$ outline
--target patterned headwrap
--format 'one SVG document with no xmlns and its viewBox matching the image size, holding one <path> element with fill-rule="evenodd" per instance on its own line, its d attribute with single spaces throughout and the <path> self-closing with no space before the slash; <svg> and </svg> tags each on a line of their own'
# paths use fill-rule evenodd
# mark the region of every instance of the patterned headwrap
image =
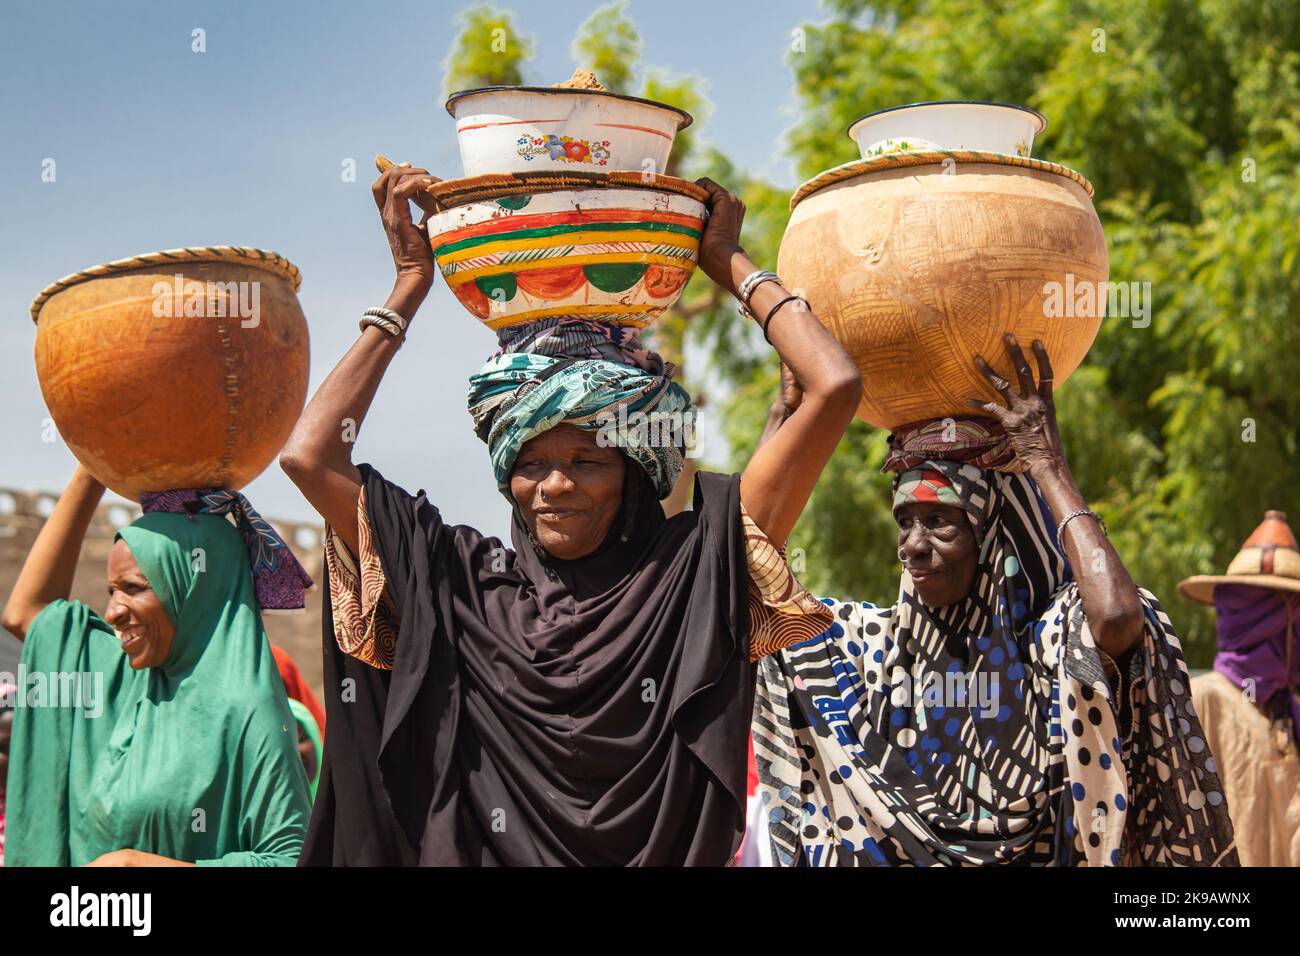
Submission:
<svg viewBox="0 0 1300 956">
<path fill-rule="evenodd" d="M 1017 456 L 1003 427 L 996 420 L 979 416 L 960 416 L 921 422 L 896 428 L 888 437 L 889 454 L 881 470 L 887 473 L 913 469 L 926 461 L 940 459 L 947 461 L 968 463 L 978 468 L 1009 472 L 1024 472 L 1028 468 Z"/>
<path fill-rule="evenodd" d="M 984 865 L 1014 863 L 1048 865 L 1235 865 L 1232 829 L 1219 777 L 1191 701 L 1188 670 L 1170 620 L 1154 596 L 1139 588 L 1145 630 L 1123 674 L 1097 647 L 1073 576 L 1056 541 L 1048 508 L 1028 476 L 983 470 L 959 461 L 927 460 L 896 478 L 894 505 L 926 500 L 963 508 L 975 532 L 979 558 L 971 593 L 962 601 L 936 609 L 925 604 L 908 574 L 902 574 L 897 601 L 889 606 L 827 600 L 837 621 L 825 634 L 764 659 L 760 665 L 753 738 L 775 862 L 791 866 L 801 854 L 809 865 Z"/>
<path fill-rule="evenodd" d="M 899 473 L 894 481 L 893 511 L 897 512 L 899 508 L 908 503 L 933 503 L 961 508 L 970 520 L 977 540 L 982 540 L 988 521 L 989 496 L 979 468 L 957 462 L 938 462 L 930 461 L 923 466 Z"/>
<path fill-rule="evenodd" d="M 231 515 L 247 548 L 258 604 L 264 612 L 295 611 L 305 609 L 305 592 L 315 587 L 313 580 L 278 533 L 251 505 L 242 493 L 219 488 L 183 489 L 143 494 L 140 502 L 144 513 L 165 512 L 194 515 L 199 514 Z"/>
<path fill-rule="evenodd" d="M 468 405 L 478 435 L 488 446 L 495 476 L 502 494 L 513 503 L 509 488 L 510 475 L 522 446 L 530 439 L 560 424 L 598 433 L 598 439 L 619 448 L 647 472 L 661 499 L 670 494 L 682 469 L 686 447 L 694 432 L 694 410 L 688 393 L 665 375 L 657 375 L 637 367 L 596 359 L 560 359 L 528 352 L 495 355 L 470 381 Z"/>
<path fill-rule="evenodd" d="M 599 359 L 641 368 L 652 374 L 673 378 L 675 367 L 670 363 L 665 363 L 659 354 L 643 347 L 637 329 L 570 317 L 555 317 L 505 327 L 497 331 L 499 349 L 491 358 L 510 353 L 523 352 L 557 358 Z"/>
</svg>

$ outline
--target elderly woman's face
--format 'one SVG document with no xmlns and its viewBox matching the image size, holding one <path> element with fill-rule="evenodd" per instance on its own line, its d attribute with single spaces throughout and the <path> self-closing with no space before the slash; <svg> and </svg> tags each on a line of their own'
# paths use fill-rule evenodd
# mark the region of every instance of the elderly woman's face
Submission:
<svg viewBox="0 0 1300 956">
<path fill-rule="evenodd" d="M 108 603 L 104 618 L 115 630 L 132 668 L 138 670 L 162 665 L 167 658 L 175 637 L 175 627 L 162 602 L 137 564 L 126 542 L 119 538 L 110 550 L 108 566 Z"/>
<path fill-rule="evenodd" d="M 626 456 L 616 447 L 600 447 L 595 433 L 565 425 L 552 428 L 524 444 L 512 470 L 510 489 L 525 522 L 541 545 L 556 558 L 570 560 L 590 554 L 603 542 L 621 506 Z"/>
<path fill-rule="evenodd" d="M 913 502 L 902 505 L 894 512 L 899 531 L 898 543 L 900 556 L 920 598 L 928 607 L 939 608 L 958 603 L 969 595 L 974 581 L 977 564 L 977 544 L 967 516 L 960 507 L 933 503 Z"/>
</svg>

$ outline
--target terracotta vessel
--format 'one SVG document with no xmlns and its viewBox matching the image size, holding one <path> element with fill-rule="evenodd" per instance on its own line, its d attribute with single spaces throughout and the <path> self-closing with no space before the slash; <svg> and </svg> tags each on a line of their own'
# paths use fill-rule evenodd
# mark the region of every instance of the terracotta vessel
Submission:
<svg viewBox="0 0 1300 956">
<path fill-rule="evenodd" d="M 968 397 L 997 398 L 971 362 L 979 352 L 1003 375 L 1015 381 L 1000 338 L 1010 330 L 1027 350 L 1035 337 L 1046 343 L 1058 387 L 1083 359 L 1100 326 L 1108 266 L 1106 243 L 1086 179 L 1065 167 L 1023 157 L 953 151 L 897 154 L 845 164 L 810 180 L 794 194 L 792 215 L 780 247 L 778 269 L 786 286 L 804 295 L 818 316 L 861 365 L 865 390 L 858 417 L 881 428 L 971 413 Z M 1103 292 L 1088 303 L 1078 297 L 1088 287 Z"/>
<path fill-rule="evenodd" d="M 431 217 L 426 225 L 437 264 L 451 291 L 474 316 L 493 330 L 545 318 L 576 318 L 644 329 L 676 301 L 695 268 L 705 212 L 705 204 L 690 195 L 653 188 L 587 188 L 507 195 L 495 184 L 493 197 L 466 202 Z"/>
<path fill-rule="evenodd" d="M 211 247 L 175 250 L 120 260 L 70 276 L 48 287 L 31 306 L 36 327 L 35 360 L 44 400 L 63 439 L 88 470 L 115 492 L 134 500 L 144 492 L 204 486 L 243 487 L 270 464 L 287 438 L 302 409 L 306 394 L 309 358 L 307 325 L 295 294 L 301 281 L 297 268 L 278 255 L 254 249 Z"/>
</svg>

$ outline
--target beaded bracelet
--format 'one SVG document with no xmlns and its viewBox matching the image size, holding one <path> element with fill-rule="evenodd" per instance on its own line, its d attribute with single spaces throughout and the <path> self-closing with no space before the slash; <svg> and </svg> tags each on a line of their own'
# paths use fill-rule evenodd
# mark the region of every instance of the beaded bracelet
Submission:
<svg viewBox="0 0 1300 956">
<path fill-rule="evenodd" d="M 1104 535 L 1108 536 L 1107 528 L 1103 518 L 1097 513 L 1087 509 L 1080 509 L 1072 512 L 1065 516 L 1058 526 L 1057 531 L 1057 540 L 1058 544 L 1062 544 L 1062 537 L 1065 527 L 1073 518 L 1086 515 L 1091 516 L 1097 520 Z"/>
</svg>

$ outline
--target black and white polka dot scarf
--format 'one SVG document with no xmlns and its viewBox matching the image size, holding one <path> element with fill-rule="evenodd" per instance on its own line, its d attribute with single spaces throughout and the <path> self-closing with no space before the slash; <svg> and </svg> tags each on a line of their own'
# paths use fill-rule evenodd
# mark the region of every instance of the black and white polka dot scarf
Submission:
<svg viewBox="0 0 1300 956">
<path fill-rule="evenodd" d="M 1169 618 L 1153 595 L 1139 588 L 1147 619 L 1143 639 L 1122 675 L 1093 642 L 1069 568 L 1058 549 L 1047 508 L 1028 476 L 984 471 L 961 463 L 929 461 L 923 467 L 946 475 L 976 529 L 980 562 L 971 598 L 939 611 L 922 605 L 904 573 L 897 603 L 889 607 L 825 600 L 838 619 L 827 633 L 762 660 L 753 732 L 763 804 L 775 865 L 1217 865 L 1237 863 L 1222 787 L 1191 702 L 1188 672 Z"/>
</svg>

